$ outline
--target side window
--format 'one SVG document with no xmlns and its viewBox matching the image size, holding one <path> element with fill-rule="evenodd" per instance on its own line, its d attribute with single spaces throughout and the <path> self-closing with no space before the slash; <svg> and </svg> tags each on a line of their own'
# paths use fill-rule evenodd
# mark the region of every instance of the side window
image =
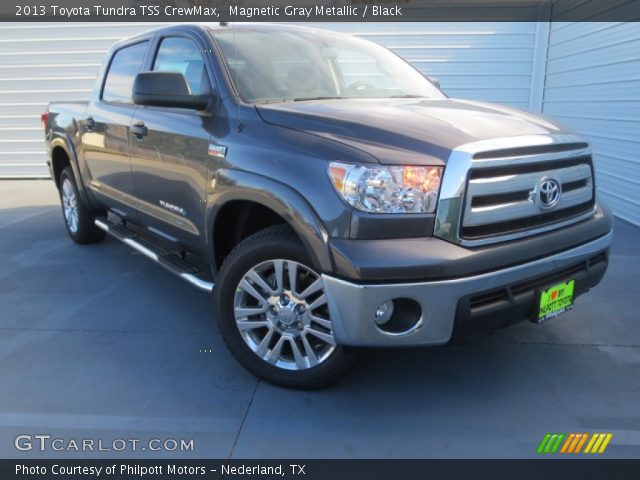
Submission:
<svg viewBox="0 0 640 480">
<path fill-rule="evenodd" d="M 192 95 L 210 94 L 210 85 L 203 57 L 196 43 L 189 39 L 181 37 L 169 37 L 162 40 L 155 59 L 153 67 L 153 71 L 176 72 L 181 73 L 185 76 Z"/>
<path fill-rule="evenodd" d="M 132 104 L 132 90 L 135 77 L 141 68 L 148 43 L 146 41 L 137 44 L 122 48 L 115 53 L 111 61 L 104 85 L 102 95 L 104 101 L 115 103 Z"/>
</svg>

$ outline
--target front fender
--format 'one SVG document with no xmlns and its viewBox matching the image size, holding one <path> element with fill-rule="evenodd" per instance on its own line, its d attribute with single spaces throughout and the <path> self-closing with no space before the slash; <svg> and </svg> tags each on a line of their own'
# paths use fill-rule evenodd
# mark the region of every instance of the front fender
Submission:
<svg viewBox="0 0 640 480">
<path fill-rule="evenodd" d="M 218 212 L 227 203 L 231 201 L 252 201 L 269 208 L 282 217 L 298 235 L 310 256 L 314 267 L 325 273 L 333 272 L 333 263 L 328 244 L 328 232 L 309 203 L 300 194 L 290 187 L 277 181 L 261 175 L 244 171 L 227 169 L 220 169 L 216 173 L 210 189 L 209 200 L 210 209 L 207 215 L 207 231 L 209 245 L 213 245 L 213 229 Z M 212 260 L 216 256 L 211 248 Z"/>
</svg>

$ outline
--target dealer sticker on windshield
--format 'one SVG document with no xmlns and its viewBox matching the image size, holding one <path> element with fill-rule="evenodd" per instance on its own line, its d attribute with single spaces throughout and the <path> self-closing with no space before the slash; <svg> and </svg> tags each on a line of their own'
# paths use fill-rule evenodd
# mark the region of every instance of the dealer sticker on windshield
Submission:
<svg viewBox="0 0 640 480">
<path fill-rule="evenodd" d="M 539 323 L 557 316 L 573 308 L 574 290 L 575 280 L 571 280 L 566 282 L 555 285 L 541 292 L 539 306 L 537 321 Z"/>
</svg>

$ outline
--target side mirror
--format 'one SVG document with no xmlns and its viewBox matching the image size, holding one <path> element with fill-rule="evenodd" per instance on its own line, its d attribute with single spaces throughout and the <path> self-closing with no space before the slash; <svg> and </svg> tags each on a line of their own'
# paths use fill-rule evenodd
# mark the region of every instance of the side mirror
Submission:
<svg viewBox="0 0 640 480">
<path fill-rule="evenodd" d="M 439 80 L 435 77 L 425 75 L 425 78 L 429 81 L 435 86 L 439 89 L 441 89 Z"/>
<path fill-rule="evenodd" d="M 176 72 L 143 72 L 136 75 L 133 86 L 133 100 L 135 104 L 140 105 L 166 107 L 184 108 L 198 110 L 204 110 L 209 104 L 211 97 L 206 95 L 192 95 L 187 82 L 183 74 Z"/>
</svg>

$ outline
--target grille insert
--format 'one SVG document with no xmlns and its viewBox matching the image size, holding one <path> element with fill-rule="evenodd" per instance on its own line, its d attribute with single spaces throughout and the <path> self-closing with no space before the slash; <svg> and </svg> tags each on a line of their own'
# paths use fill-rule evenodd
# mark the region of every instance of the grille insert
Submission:
<svg viewBox="0 0 640 480">
<path fill-rule="evenodd" d="M 593 173 L 591 156 L 581 156 L 560 160 L 531 162 L 479 168 L 472 168 L 469 172 L 460 233 L 461 238 L 472 240 L 487 239 L 534 230 L 579 218 L 593 210 L 595 203 Z M 546 179 L 556 180 L 561 185 L 561 196 L 556 206 L 550 210 L 545 210 L 539 202 L 538 189 L 541 182 Z"/>
<path fill-rule="evenodd" d="M 593 201 L 588 203 L 560 211 L 512 220 L 485 225 L 467 227 L 463 227 L 462 234 L 464 238 L 473 239 L 477 239 L 492 236 L 501 235 L 529 230 L 533 227 L 543 227 L 551 225 L 561 220 L 569 219 L 579 216 L 590 211 L 593 207 Z"/>
</svg>

